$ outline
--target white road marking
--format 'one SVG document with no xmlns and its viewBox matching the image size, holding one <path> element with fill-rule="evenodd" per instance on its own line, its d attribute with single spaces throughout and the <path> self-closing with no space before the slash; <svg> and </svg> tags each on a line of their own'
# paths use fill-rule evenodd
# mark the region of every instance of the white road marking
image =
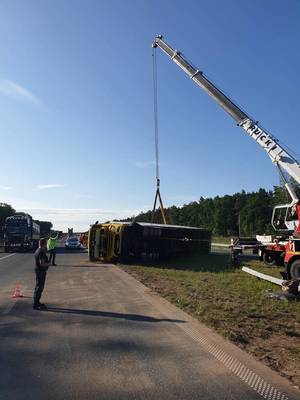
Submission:
<svg viewBox="0 0 300 400">
<path fill-rule="evenodd" d="M 13 254 L 10 254 L 6 256 L 0 258 L 0 261 L 10 257 L 16 255 L 16 253 L 11 253 Z"/>
<path fill-rule="evenodd" d="M 197 342 L 201 344 L 208 352 L 229 369 L 238 377 L 260 395 L 264 398 L 268 400 L 288 400 L 288 396 L 284 393 L 280 392 L 277 388 L 274 387 L 260 376 L 250 369 L 237 359 L 231 356 L 227 353 L 221 349 L 221 347 L 217 345 L 212 343 L 207 339 L 202 336 L 196 329 L 189 327 L 189 324 L 176 324 L 182 329 L 193 339 Z"/>
</svg>

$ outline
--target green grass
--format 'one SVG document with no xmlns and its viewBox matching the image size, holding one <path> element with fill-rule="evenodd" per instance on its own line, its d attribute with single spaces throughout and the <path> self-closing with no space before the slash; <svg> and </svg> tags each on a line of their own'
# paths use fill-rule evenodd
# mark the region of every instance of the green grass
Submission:
<svg viewBox="0 0 300 400">
<path fill-rule="evenodd" d="M 212 242 L 215 243 L 225 244 L 229 244 L 231 243 L 231 239 L 232 237 L 215 236 L 212 237 Z"/>
<path fill-rule="evenodd" d="M 172 302 L 221 334 L 234 342 L 289 378 L 296 384 L 300 385 L 300 373 L 299 369 L 300 361 L 300 302 L 289 302 L 270 299 L 265 295 L 270 291 L 275 292 L 281 289 L 277 286 L 249 275 L 239 269 L 235 269 L 230 265 L 229 256 L 220 254 L 212 254 L 155 265 L 141 266 L 122 266 L 125 270 Z M 243 265 L 280 278 L 279 268 L 271 268 L 263 266 L 259 261 L 246 261 Z"/>
</svg>

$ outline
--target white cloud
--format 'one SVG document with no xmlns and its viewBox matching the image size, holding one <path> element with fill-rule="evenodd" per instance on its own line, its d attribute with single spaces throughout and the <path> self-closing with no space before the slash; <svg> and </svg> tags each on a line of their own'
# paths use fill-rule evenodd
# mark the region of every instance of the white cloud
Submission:
<svg viewBox="0 0 300 400">
<path fill-rule="evenodd" d="M 44 190 L 58 188 L 66 187 L 68 185 L 64 184 L 41 184 L 36 186 L 36 190 Z"/>
<path fill-rule="evenodd" d="M 44 207 L 38 208 L 32 207 L 18 207 L 17 211 L 22 211 L 30 214 L 34 219 L 51 221 L 55 229 L 66 231 L 69 228 L 74 228 L 75 231 L 85 231 L 89 229 L 89 225 L 94 223 L 96 221 L 104 222 L 115 219 L 121 219 L 129 217 L 133 215 L 137 215 L 141 210 L 125 209 L 118 210 L 85 208 L 50 208 Z"/>
<path fill-rule="evenodd" d="M 13 188 L 9 186 L 0 185 L 0 190 L 12 190 Z"/>
<path fill-rule="evenodd" d="M 25 88 L 18 84 L 12 81 L 8 80 L 0 80 L 0 93 L 1 93 L 7 96 L 12 97 L 16 99 L 25 101 L 30 102 L 36 104 L 41 104 L 41 101 L 31 92 Z"/>
</svg>

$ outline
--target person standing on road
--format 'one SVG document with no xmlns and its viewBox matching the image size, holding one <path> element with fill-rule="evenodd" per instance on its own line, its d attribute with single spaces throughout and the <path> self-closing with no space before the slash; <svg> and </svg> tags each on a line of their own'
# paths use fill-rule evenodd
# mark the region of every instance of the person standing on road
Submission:
<svg viewBox="0 0 300 400">
<path fill-rule="evenodd" d="M 50 236 L 47 243 L 47 250 L 48 250 L 50 254 L 49 259 L 49 263 L 51 264 L 52 262 L 52 266 L 56 266 L 55 262 L 56 254 L 56 248 L 57 244 L 58 234 L 55 236 Z"/>
<path fill-rule="evenodd" d="M 47 271 L 50 264 L 46 253 L 47 247 L 47 239 L 40 239 L 39 243 L 39 247 L 36 251 L 34 255 L 35 259 L 35 265 L 36 285 L 34 290 L 33 303 L 33 309 L 40 310 L 48 308 L 42 303 L 40 303 L 40 299 L 44 288 L 46 277 Z"/>
</svg>

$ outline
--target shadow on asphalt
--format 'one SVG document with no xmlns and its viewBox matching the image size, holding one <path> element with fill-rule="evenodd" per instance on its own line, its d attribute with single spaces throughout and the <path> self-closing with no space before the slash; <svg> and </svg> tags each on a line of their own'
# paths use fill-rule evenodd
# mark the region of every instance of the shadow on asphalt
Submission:
<svg viewBox="0 0 300 400">
<path fill-rule="evenodd" d="M 148 316 L 135 314 L 118 313 L 92 310 L 74 309 L 54 307 L 49 307 L 44 311 L 50 312 L 68 314 L 84 315 L 93 316 L 105 317 L 122 319 L 141 322 L 163 322 L 180 323 L 184 323 L 187 321 L 181 320 L 172 319 L 164 318 L 156 318 Z"/>
<path fill-rule="evenodd" d="M 87 253 L 87 249 L 86 248 L 72 249 L 67 249 L 63 247 L 57 247 L 56 249 L 56 253 L 59 254 L 78 254 L 78 253 L 82 254 Z"/>
</svg>

